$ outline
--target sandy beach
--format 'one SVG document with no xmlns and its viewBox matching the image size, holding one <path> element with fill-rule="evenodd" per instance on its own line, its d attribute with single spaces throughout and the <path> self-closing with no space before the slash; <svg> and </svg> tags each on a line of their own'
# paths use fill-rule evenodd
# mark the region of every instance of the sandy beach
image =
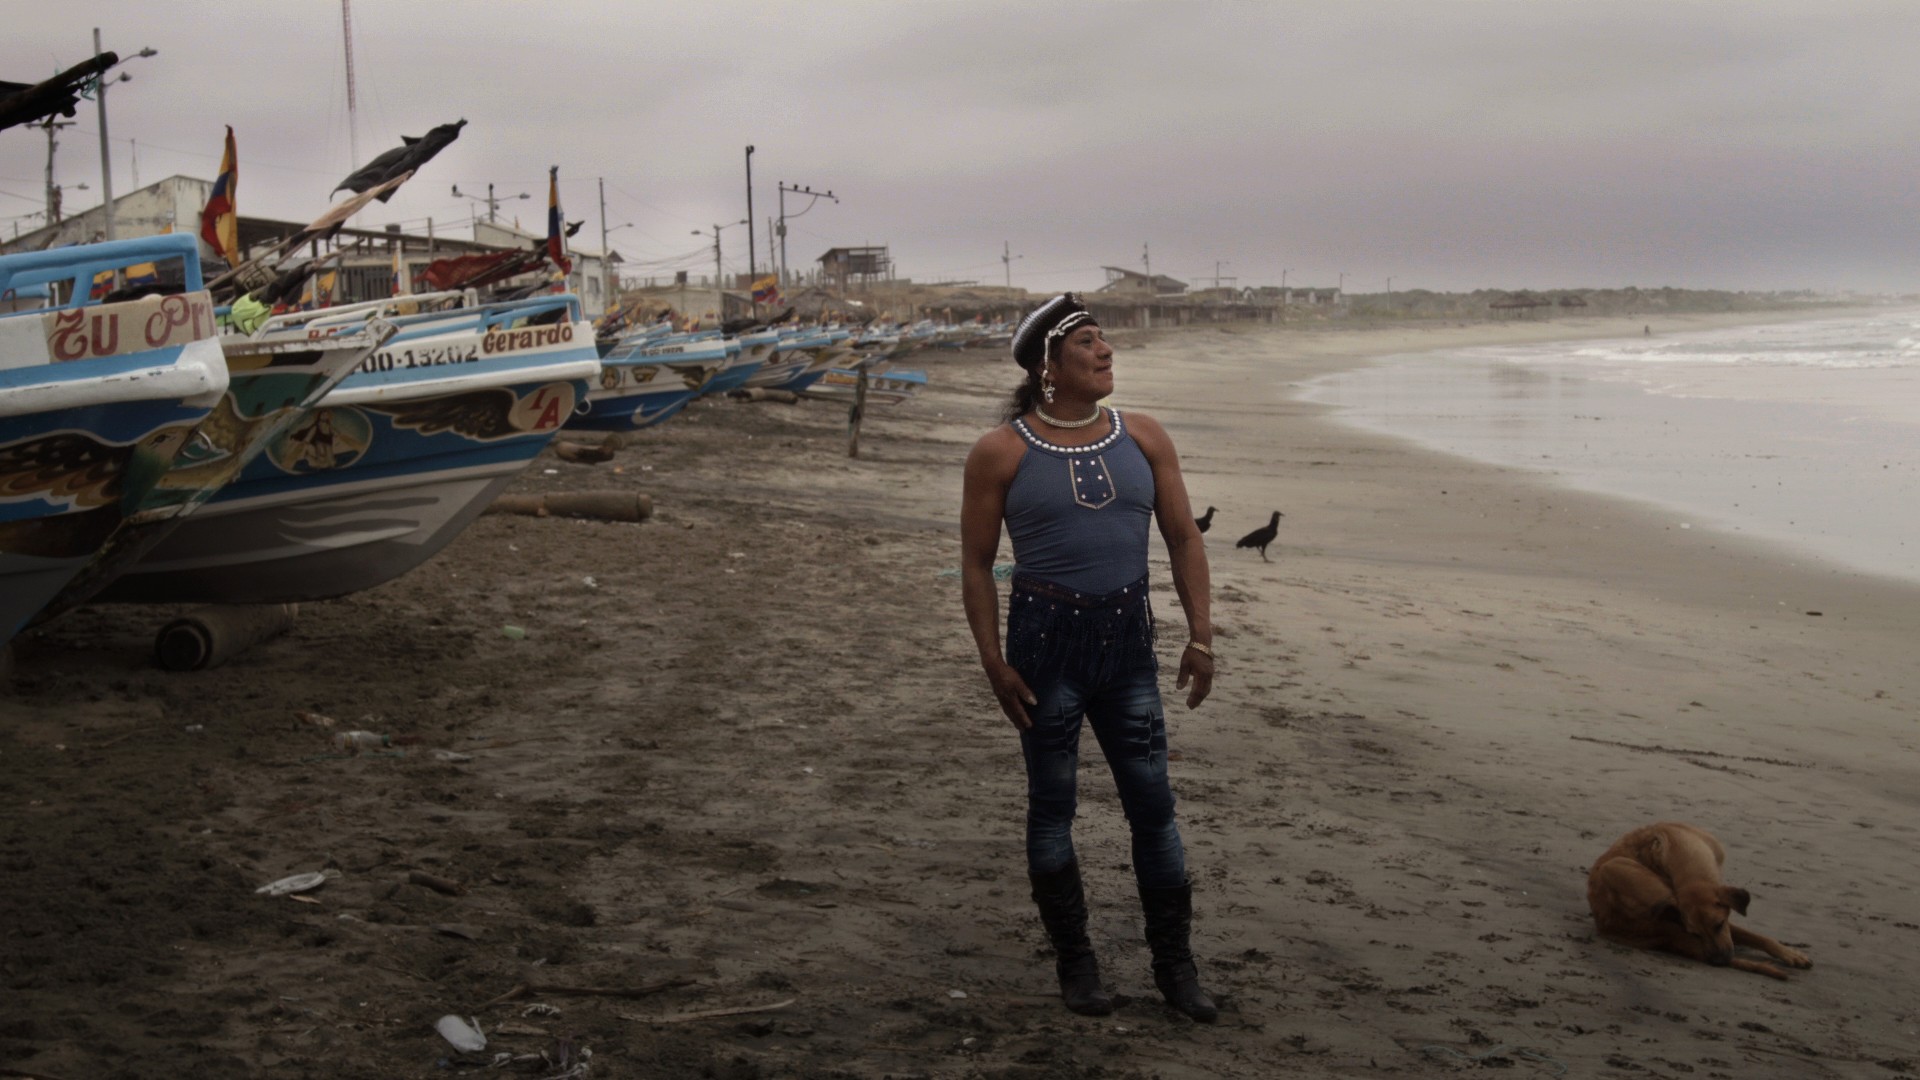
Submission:
<svg viewBox="0 0 1920 1080">
<path fill-rule="evenodd" d="M 846 458 L 845 410 L 828 404 L 702 402 L 596 467 L 540 458 L 514 491 L 639 489 L 658 509 L 640 526 L 488 515 L 429 564 L 382 589 L 304 608 L 293 631 L 219 670 L 169 676 L 150 666 L 151 633 L 174 609 L 93 607 L 19 638 L 12 694 L 0 694 L 0 1076 L 425 1077 L 481 1073 L 496 1053 L 590 1056 L 590 1077 L 1108 1077 L 1429 1076 L 1488 1066 L 1540 1077 L 1895 1077 L 1920 1075 L 1919 678 L 1911 661 L 1920 589 L 1675 521 L 1671 515 L 1359 431 L 1292 395 L 1302 381 L 1383 355 L 1453 346 L 1638 334 L 1645 318 L 1378 328 L 1227 327 L 1116 333 L 1118 405 L 1155 414 L 1177 440 L 1196 509 L 1220 508 L 1209 539 L 1221 680 L 1201 711 L 1171 705 L 1172 651 L 1184 630 L 1156 538 L 1154 567 L 1180 818 L 1196 883 L 1196 956 L 1224 1011 L 1213 1028 L 1171 1014 L 1152 987 L 1118 801 L 1089 745 L 1077 837 L 1114 1016 L 1081 1018 L 1062 1009 L 1022 868 L 1023 779 L 1017 742 L 986 691 L 960 609 L 956 523 L 963 455 L 996 417 L 1015 370 L 999 356 L 921 354 L 930 390 L 867 421 L 860 460 Z M 1813 956 L 1784 983 L 1600 942 L 1585 908 L 1586 867 L 1621 833 L 1659 819 L 1698 823 L 1726 842 L 1728 879 L 1753 891 L 1748 924 Z M 395 749 L 344 756 L 300 711 L 407 738 Z M 433 1031 L 445 1013 L 479 1020 L 487 1051 L 460 1057 Z M 338 875 L 304 899 L 256 895 L 267 881 L 326 868 Z M 1231 541 L 1284 511 L 1270 563 Z M 1664 316 L 1658 334 L 1757 319 Z M 528 1058 L 500 1072 L 551 1077 L 565 1068 Z M 459 882 L 451 896 L 411 879 Z"/>
</svg>

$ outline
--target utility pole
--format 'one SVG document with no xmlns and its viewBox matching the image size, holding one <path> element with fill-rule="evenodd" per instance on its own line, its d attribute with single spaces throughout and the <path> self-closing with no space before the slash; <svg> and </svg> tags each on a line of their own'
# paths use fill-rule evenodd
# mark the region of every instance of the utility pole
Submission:
<svg viewBox="0 0 1920 1080">
<path fill-rule="evenodd" d="M 1393 278 L 1389 275 L 1386 279 L 1386 297 L 1389 305 L 1391 301 L 1391 287 Z"/>
<path fill-rule="evenodd" d="M 1220 260 L 1216 260 L 1215 267 L 1215 273 L 1213 279 L 1215 290 L 1219 289 L 1222 278 L 1220 272 L 1220 268 L 1225 265 L 1230 265 L 1230 261 Z"/>
<path fill-rule="evenodd" d="M 786 241 L 787 229 L 786 224 L 787 216 L 784 210 L 784 194 L 791 192 L 797 194 L 808 194 L 812 198 L 806 208 L 792 216 L 796 218 L 811 210 L 819 198 L 826 198 L 836 203 L 840 200 L 829 190 L 816 193 L 807 186 L 790 186 L 778 181 L 779 216 L 776 231 L 779 241 L 780 284 L 783 290 L 787 285 L 789 276 L 787 264 Z"/>
<path fill-rule="evenodd" d="M 1151 269 L 1150 254 L 1150 245 L 1143 241 L 1143 263 L 1145 267 L 1148 287 L 1150 295 L 1157 294 Z"/>
<path fill-rule="evenodd" d="M 110 242 L 116 239 L 115 210 L 110 167 L 108 125 L 106 106 L 107 90 L 110 82 L 107 72 L 102 72 L 98 78 L 96 94 L 99 127 L 102 168 L 103 211 L 105 219 L 105 239 Z M 100 28 L 95 27 L 93 31 L 93 47 L 95 57 L 102 53 Z"/>
<path fill-rule="evenodd" d="M 515 199 L 527 199 L 531 197 L 528 193 L 521 193 L 515 196 L 509 196 L 496 198 L 494 194 L 494 183 L 489 183 L 485 200 L 488 206 L 488 220 L 490 224 L 496 221 L 499 202 Z M 461 192 L 457 184 L 452 186 L 452 193 L 454 197 L 477 199 L 477 195 Z"/>
<path fill-rule="evenodd" d="M 46 212 L 49 225 L 62 221 L 62 204 L 61 187 L 55 183 L 54 162 L 57 146 L 57 129 L 73 125 L 73 121 L 57 121 L 50 116 L 40 125 L 47 131 L 48 145 L 46 175 Z"/>
<path fill-rule="evenodd" d="M 751 291 L 756 269 L 756 253 L 753 221 L 751 160 L 756 148 L 750 144 L 745 147 L 745 162 L 747 205 L 746 223 L 749 230 L 749 298 L 751 303 Z M 753 303 L 754 313 L 757 317 L 757 303 Z"/>
<path fill-rule="evenodd" d="M 1011 260 L 1025 256 L 1012 256 L 1010 252 L 1010 242 L 1003 241 L 1003 255 L 1002 260 L 1006 270 L 1006 289 L 1011 290 L 1010 270 Z"/>
<path fill-rule="evenodd" d="M 603 313 L 613 309 L 613 285 L 610 265 L 606 208 L 604 189 L 604 177 L 600 177 L 598 182 L 600 225 L 602 243 L 601 248 L 603 291 Z"/>
</svg>

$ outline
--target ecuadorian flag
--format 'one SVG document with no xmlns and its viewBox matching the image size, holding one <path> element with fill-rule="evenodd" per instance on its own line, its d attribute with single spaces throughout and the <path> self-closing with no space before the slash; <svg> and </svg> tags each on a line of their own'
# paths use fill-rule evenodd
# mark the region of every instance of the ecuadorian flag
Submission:
<svg viewBox="0 0 1920 1080">
<path fill-rule="evenodd" d="M 770 275 L 755 281 L 752 285 L 751 297 L 753 303 L 777 304 L 779 300 L 777 275 Z"/>
<path fill-rule="evenodd" d="M 571 273 L 572 263 L 566 249 L 564 221 L 557 186 L 557 166 L 550 167 L 550 190 L 546 252 L 550 261 L 564 273 Z"/>
<path fill-rule="evenodd" d="M 203 211 L 200 237 L 231 264 L 239 264 L 239 254 L 236 202 L 237 188 L 237 168 L 236 147 L 233 131 L 230 125 L 226 128 L 225 145 L 220 173 L 214 184 L 210 197 Z"/>
</svg>

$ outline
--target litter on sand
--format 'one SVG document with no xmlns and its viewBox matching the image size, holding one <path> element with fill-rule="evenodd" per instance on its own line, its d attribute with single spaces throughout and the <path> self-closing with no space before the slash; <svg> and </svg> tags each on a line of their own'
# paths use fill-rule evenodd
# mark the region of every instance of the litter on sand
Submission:
<svg viewBox="0 0 1920 1080">
<path fill-rule="evenodd" d="M 339 876 L 339 870 L 328 869 L 320 871 L 303 873 L 287 876 L 257 888 L 255 893 L 270 896 L 280 896 L 306 892 L 324 885 L 327 881 Z"/>
<path fill-rule="evenodd" d="M 435 1030 L 451 1045 L 462 1052 L 476 1052 L 483 1051 L 487 1044 L 484 1034 L 479 1030 L 477 1020 L 466 1021 L 455 1015 L 449 1014 L 440 1018 L 435 1025 Z"/>
</svg>

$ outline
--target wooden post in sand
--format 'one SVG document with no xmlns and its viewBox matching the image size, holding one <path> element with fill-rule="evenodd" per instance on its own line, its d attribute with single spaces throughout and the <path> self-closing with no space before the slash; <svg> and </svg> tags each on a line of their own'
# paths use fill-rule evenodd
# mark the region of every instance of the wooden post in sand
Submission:
<svg viewBox="0 0 1920 1080">
<path fill-rule="evenodd" d="M 869 381 L 869 374 L 863 365 L 858 371 L 855 400 L 849 414 L 849 457 L 858 459 L 859 454 L 859 436 L 866 405 Z"/>
</svg>

